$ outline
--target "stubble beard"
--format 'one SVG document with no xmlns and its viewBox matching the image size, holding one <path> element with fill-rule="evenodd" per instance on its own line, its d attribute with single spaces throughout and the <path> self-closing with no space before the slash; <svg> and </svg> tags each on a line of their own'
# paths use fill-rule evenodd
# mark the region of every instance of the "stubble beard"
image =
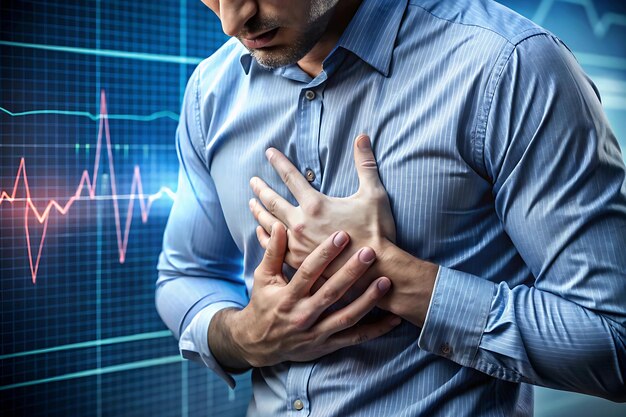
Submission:
<svg viewBox="0 0 626 417">
<path fill-rule="evenodd" d="M 331 11 L 337 0 L 316 0 L 312 6 L 309 17 L 304 27 L 290 43 L 291 44 L 257 49 L 248 49 L 252 57 L 263 67 L 269 69 L 273 69 L 294 64 L 300 60 L 312 50 L 315 45 L 321 38 L 326 30 L 332 14 Z M 274 18 L 265 18 L 249 22 L 246 26 L 246 33 L 256 33 L 278 27 L 280 27 L 280 22 Z M 242 36 L 238 35 L 240 42 Z"/>
</svg>

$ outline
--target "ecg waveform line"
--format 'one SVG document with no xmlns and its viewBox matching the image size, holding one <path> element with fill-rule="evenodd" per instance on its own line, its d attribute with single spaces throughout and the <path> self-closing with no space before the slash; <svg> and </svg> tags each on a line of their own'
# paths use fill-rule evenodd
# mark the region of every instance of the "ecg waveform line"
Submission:
<svg viewBox="0 0 626 417">
<path fill-rule="evenodd" d="M 45 114 L 65 115 L 87 117 L 93 121 L 101 120 L 102 114 L 94 114 L 84 111 L 60 110 L 50 109 L 25 111 L 21 112 L 13 112 L 0 106 L 0 111 L 1 111 L 13 117 Z M 169 118 L 175 121 L 179 121 L 179 115 L 168 110 L 164 110 L 145 115 L 117 114 L 107 115 L 107 119 L 111 120 L 115 119 L 122 120 L 140 121 L 144 122 L 156 120 L 160 118 Z"/>
<path fill-rule="evenodd" d="M 111 198 L 113 204 L 119 260 L 120 264 L 125 262 L 130 230 L 132 223 L 134 204 L 136 198 L 139 202 L 142 223 L 146 223 L 153 203 L 161 198 L 168 197 L 174 201 L 175 193 L 168 187 L 161 187 L 158 192 L 150 195 L 144 195 L 140 169 L 138 165 L 134 167 L 132 183 L 130 188 L 129 199 L 125 221 L 122 229 L 121 219 L 119 206 L 113 154 L 109 128 L 106 95 L 102 89 L 100 97 L 99 125 L 93 171 L 91 175 L 87 169 L 83 171 L 81 178 L 74 194 L 63 205 L 55 200 L 50 200 L 43 211 L 39 211 L 32 199 L 28 179 L 25 160 L 22 156 L 18 168 L 12 192 L 2 191 L 0 195 L 0 205 L 5 201 L 12 204 L 17 201 L 24 200 L 25 204 L 24 225 L 30 269 L 33 284 L 36 283 L 37 275 L 47 231 L 50 214 L 54 210 L 61 215 L 66 215 L 73 204 L 80 199 L 84 189 L 86 188 L 90 200 L 98 199 L 96 192 L 100 162 L 103 136 L 105 140 L 110 176 Z M 43 227 L 41 238 L 39 243 L 36 257 L 32 254 L 29 220 L 31 212 Z M 25 199 L 16 197 L 20 184 L 21 179 L 26 197 Z"/>
<path fill-rule="evenodd" d="M 581 6 L 584 10 L 595 35 L 599 38 L 604 38 L 612 26 L 622 26 L 626 27 L 626 15 L 610 12 L 604 14 L 600 16 L 593 1 L 591 0 L 542 0 L 532 20 L 542 26 L 555 3 L 568 3 Z"/>
</svg>

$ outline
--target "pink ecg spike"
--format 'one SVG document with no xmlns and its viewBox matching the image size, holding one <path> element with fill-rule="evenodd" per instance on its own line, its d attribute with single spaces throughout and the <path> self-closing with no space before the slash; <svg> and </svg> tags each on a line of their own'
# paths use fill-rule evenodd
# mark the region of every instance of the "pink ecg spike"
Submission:
<svg viewBox="0 0 626 417">
<path fill-rule="evenodd" d="M 56 200 L 50 200 L 42 213 L 37 209 L 31 198 L 24 158 L 21 158 L 11 195 L 4 191 L 0 195 L 0 206 L 5 199 L 13 205 L 20 180 L 22 177 L 26 196 L 24 224 L 32 281 L 35 284 L 43 247 L 46 235 L 50 213 L 53 208 L 62 215 L 66 215 L 73 204 L 81 196 L 83 189 L 87 187 L 89 198 L 92 200 L 96 198 L 96 189 L 101 150 L 103 129 L 105 133 L 106 145 L 110 174 L 111 196 L 113 202 L 119 258 L 119 263 L 124 263 L 125 260 L 135 198 L 139 200 L 142 222 L 146 224 L 153 202 L 165 196 L 171 197 L 172 201 L 175 197 L 174 191 L 167 187 L 161 187 L 157 193 L 144 197 L 140 170 L 139 166 L 135 165 L 132 181 L 123 235 L 122 234 L 113 156 L 109 128 L 107 107 L 105 91 L 102 89 L 100 100 L 100 118 L 93 173 L 91 179 L 88 171 L 84 170 L 74 195 L 63 205 L 59 204 Z M 34 214 L 43 228 L 36 259 L 33 260 L 28 222 L 30 211 Z"/>
</svg>

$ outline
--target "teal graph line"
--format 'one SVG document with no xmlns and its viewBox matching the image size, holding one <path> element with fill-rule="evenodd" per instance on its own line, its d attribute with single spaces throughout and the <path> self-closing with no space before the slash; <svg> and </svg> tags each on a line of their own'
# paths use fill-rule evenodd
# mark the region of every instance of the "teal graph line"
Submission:
<svg viewBox="0 0 626 417">
<path fill-rule="evenodd" d="M 538 25 L 543 25 L 547 17 L 555 3 L 568 3 L 578 5 L 584 8 L 588 19 L 595 35 L 599 38 L 605 37 L 612 26 L 626 26 L 626 15 L 609 12 L 600 16 L 592 0 L 543 0 L 540 4 L 533 19 Z"/>
<path fill-rule="evenodd" d="M 1 111 L 11 116 L 25 116 L 43 114 L 50 114 L 86 117 L 94 121 L 101 119 L 101 114 L 93 114 L 88 112 L 82 111 L 58 110 L 50 110 L 46 109 L 40 110 L 35 110 L 20 112 L 13 112 L 0 106 L 0 111 Z M 162 118 L 168 118 L 178 122 L 179 118 L 179 114 L 166 110 L 144 115 L 120 114 L 111 114 L 107 115 L 107 119 L 114 119 L 138 121 L 144 122 L 156 120 Z"/>
<path fill-rule="evenodd" d="M 133 59 L 144 59 L 156 61 L 191 64 L 198 64 L 202 59 L 200 58 L 128 52 L 124 51 L 105 50 L 47 45 L 32 44 L 4 41 L 0 41 L 0 45 L 20 46 L 29 48 L 48 49 L 70 52 L 96 55 L 100 55 L 122 57 Z M 626 70 L 626 59 L 614 56 L 584 53 L 574 51 L 582 65 L 611 69 Z M 129 117 L 133 120 L 144 121 L 150 121 L 162 117 L 167 117 L 177 120 L 179 116 L 173 112 L 163 111 L 144 116 L 120 115 L 110 115 L 108 119 L 112 119 Z M 39 110 L 38 113 L 53 112 L 59 112 L 55 114 L 81 115 L 94 119 L 100 116 L 84 112 L 68 112 L 53 110 L 49 111 L 45 110 Z M 576 2 L 585 0 L 547 0 L 539 6 L 541 10 L 546 3 L 550 8 L 555 1 L 567 1 Z M 534 19 L 538 23 L 546 17 L 539 15 L 539 10 Z M 0 107 L 5 113 L 16 115 L 23 115 L 20 113 L 14 114 Z"/>
<path fill-rule="evenodd" d="M 202 61 L 203 58 L 182 56 L 159 54 L 136 52 L 102 49 L 97 49 L 41 44 L 6 41 L 0 40 L 0 45 L 39 49 L 82 54 L 120 58 L 133 59 L 148 61 L 154 61 L 168 63 L 195 65 Z"/>
<path fill-rule="evenodd" d="M 31 386 L 46 383 L 99 375 L 107 374 L 111 373 L 144 368 L 168 364 L 178 363 L 184 360 L 180 355 L 173 355 L 160 358 L 151 359 L 116 365 L 82 371 L 46 378 L 16 383 L 8 385 L 0 386 L 0 391 Z"/>
<path fill-rule="evenodd" d="M 163 331 L 160 331 L 144 333 L 98 340 L 95 340 L 83 342 L 64 345 L 48 348 L 34 350 L 1 355 L 0 360 L 46 353 L 75 349 L 86 348 L 122 343 L 123 343 L 170 337 L 172 334 L 168 329 Z"/>
</svg>

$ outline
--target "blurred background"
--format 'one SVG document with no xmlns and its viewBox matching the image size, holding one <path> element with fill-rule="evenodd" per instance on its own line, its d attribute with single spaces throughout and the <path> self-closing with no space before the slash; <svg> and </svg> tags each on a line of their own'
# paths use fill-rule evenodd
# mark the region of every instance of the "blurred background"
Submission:
<svg viewBox="0 0 626 417">
<path fill-rule="evenodd" d="M 248 375 L 240 376 L 234 392 L 203 367 L 181 360 L 175 339 L 162 323 L 154 308 L 155 267 L 164 227 L 176 188 L 177 164 L 173 139 L 186 80 L 197 63 L 226 41 L 216 17 L 198 0 L 163 1 L 2 1 L 0 8 L 0 296 L 0 414 L 4 416 L 244 416 L 250 394 Z M 623 150 L 626 146 L 626 2 L 593 0 L 507 0 L 501 2 L 546 27 L 566 42 L 602 92 L 604 107 Z M 536 388 L 536 416 L 626 416 L 626 407 L 586 396 Z"/>
</svg>

